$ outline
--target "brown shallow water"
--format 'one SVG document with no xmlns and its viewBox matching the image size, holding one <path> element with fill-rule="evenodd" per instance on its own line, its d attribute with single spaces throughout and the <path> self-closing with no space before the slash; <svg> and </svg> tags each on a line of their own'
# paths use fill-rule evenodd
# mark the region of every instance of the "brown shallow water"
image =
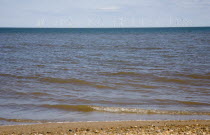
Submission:
<svg viewBox="0 0 210 135">
<path fill-rule="evenodd" d="M 34 123 L 50 121 L 92 121 L 115 120 L 155 120 L 159 119 L 163 120 L 170 119 L 209 119 L 210 111 L 210 52 L 210 28 L 176 28 L 154 29 L 150 29 L 0 29 L 0 111 L 0 124 Z"/>
</svg>

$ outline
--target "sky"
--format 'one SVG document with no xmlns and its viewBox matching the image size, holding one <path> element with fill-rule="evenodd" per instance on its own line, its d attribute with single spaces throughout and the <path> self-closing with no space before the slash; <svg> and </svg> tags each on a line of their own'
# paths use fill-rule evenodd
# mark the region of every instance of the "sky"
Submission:
<svg viewBox="0 0 210 135">
<path fill-rule="evenodd" d="M 210 26 L 210 0 L 0 0 L 0 27 L 65 27 L 69 28 L 86 27 L 182 27 L 205 26 Z"/>
</svg>

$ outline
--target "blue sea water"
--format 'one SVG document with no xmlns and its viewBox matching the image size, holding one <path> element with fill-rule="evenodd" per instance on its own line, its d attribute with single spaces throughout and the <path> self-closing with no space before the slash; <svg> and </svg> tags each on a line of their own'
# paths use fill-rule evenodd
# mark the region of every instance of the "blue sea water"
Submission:
<svg viewBox="0 0 210 135">
<path fill-rule="evenodd" d="M 60 121 L 84 121 L 129 120 L 186 119 L 209 119 L 210 111 L 210 27 L 195 27 L 193 28 L 68 28 L 0 28 L 0 124 L 9 124 L 30 123 Z"/>
</svg>

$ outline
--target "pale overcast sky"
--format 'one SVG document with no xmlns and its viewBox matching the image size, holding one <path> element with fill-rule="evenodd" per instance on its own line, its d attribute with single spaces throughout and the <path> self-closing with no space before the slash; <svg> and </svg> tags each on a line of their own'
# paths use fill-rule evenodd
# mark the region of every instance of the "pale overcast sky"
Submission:
<svg viewBox="0 0 210 135">
<path fill-rule="evenodd" d="M 0 0 L 0 27 L 177 27 L 184 26 L 210 26 L 210 0 Z"/>
</svg>

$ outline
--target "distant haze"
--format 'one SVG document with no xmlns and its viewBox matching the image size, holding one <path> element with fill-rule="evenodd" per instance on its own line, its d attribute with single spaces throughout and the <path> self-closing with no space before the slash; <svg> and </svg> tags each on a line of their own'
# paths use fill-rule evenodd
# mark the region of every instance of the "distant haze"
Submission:
<svg viewBox="0 0 210 135">
<path fill-rule="evenodd" d="M 0 27 L 70 27 L 68 28 L 77 27 L 180 27 L 203 26 L 210 26 L 210 0 L 0 0 Z"/>
</svg>

